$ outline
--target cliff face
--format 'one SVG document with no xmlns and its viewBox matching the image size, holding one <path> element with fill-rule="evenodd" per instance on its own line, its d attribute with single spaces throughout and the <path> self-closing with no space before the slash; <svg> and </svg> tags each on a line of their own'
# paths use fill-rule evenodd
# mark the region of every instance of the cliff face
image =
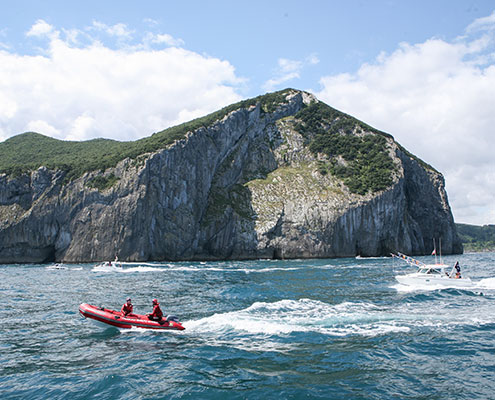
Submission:
<svg viewBox="0 0 495 400">
<path fill-rule="evenodd" d="M 259 104 L 239 108 L 213 124 L 194 131 L 165 149 L 120 161 L 115 168 L 87 173 L 71 182 L 64 180 L 64 172 L 42 168 L 16 178 L 0 174 L 0 263 L 62 260 L 68 262 L 110 260 L 116 256 L 127 261 L 215 259 L 377 256 L 399 251 L 410 254 L 425 254 L 432 251 L 434 239 L 441 238 L 443 254 L 462 252 L 445 191 L 443 176 L 407 154 L 390 137 L 386 137 L 386 151 L 394 165 L 391 183 L 386 189 L 359 194 L 351 191 L 339 177 L 320 169 L 329 157 L 309 150 L 309 136 L 298 131 L 298 112 L 317 100 L 306 92 L 288 91 L 284 102 L 273 111 L 266 110 Z M 91 187 L 95 177 L 117 178 L 111 187 L 102 190 Z M 355 128 L 354 133 L 363 137 L 375 133 Z"/>
</svg>

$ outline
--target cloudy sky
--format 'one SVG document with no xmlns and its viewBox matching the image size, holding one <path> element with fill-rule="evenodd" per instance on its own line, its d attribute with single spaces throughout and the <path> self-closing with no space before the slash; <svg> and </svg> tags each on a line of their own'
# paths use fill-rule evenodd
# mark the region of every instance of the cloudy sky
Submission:
<svg viewBox="0 0 495 400">
<path fill-rule="evenodd" d="M 482 225 L 495 223 L 495 3 L 491 0 L 391 0 L 305 1 L 282 0 L 239 2 L 223 0 L 178 2 L 151 0 L 144 2 L 121 0 L 70 2 L 59 0 L 19 0 L 2 5 L 0 16 L 0 141 L 25 131 L 34 131 L 60 139 L 84 140 L 96 137 L 132 140 L 208 113 L 242 99 L 289 87 L 310 91 L 326 103 L 393 135 L 402 145 L 444 174 L 450 202 L 456 222 Z"/>
</svg>

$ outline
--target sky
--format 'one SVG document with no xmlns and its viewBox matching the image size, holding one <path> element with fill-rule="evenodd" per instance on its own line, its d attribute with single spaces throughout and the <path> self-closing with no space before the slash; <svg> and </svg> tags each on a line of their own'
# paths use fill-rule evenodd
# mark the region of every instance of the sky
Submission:
<svg viewBox="0 0 495 400">
<path fill-rule="evenodd" d="M 324 0 L 252 0 L 248 2 L 191 0 L 186 2 L 117 0 L 73 2 L 62 0 L 2 2 L 0 14 L 0 141 L 29 130 L 63 140 L 84 140 L 101 137 L 125 141 L 138 139 L 177 124 L 202 116 L 238 101 L 289 87 L 311 92 L 321 101 L 392 135 L 403 146 L 444 174 L 449 201 L 456 222 L 480 225 L 495 224 L 495 4 L 492 0 L 348 0 L 344 1 Z"/>
</svg>

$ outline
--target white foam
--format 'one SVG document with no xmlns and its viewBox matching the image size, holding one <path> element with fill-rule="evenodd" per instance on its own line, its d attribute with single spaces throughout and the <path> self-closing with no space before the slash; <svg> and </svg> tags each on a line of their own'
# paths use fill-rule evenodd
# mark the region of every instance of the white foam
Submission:
<svg viewBox="0 0 495 400">
<path fill-rule="evenodd" d="M 152 335 L 164 333 L 169 334 L 175 334 L 183 332 L 185 332 L 174 329 L 151 329 L 133 326 L 130 328 L 117 328 L 121 334 L 130 334 L 134 333 L 146 335 Z"/>
<path fill-rule="evenodd" d="M 482 289 L 495 289 L 495 278 L 484 278 L 486 279 L 481 279 L 477 284 L 478 287 Z"/>
<path fill-rule="evenodd" d="M 55 265 L 52 265 L 45 267 L 47 270 L 66 270 L 69 268 L 66 266 L 61 265 L 57 264 L 53 264 Z"/>
<path fill-rule="evenodd" d="M 315 300 L 302 299 L 298 300 L 283 300 L 271 303 L 257 302 L 244 309 L 214 315 L 200 319 L 185 322 L 186 332 L 211 338 L 215 342 L 227 340 L 233 334 L 237 341 L 250 336 L 253 344 L 246 343 L 242 346 L 251 346 L 255 343 L 271 343 L 274 348 L 281 345 L 280 341 L 275 340 L 275 336 L 284 336 L 296 333 L 314 333 L 332 336 L 374 336 L 406 332 L 426 326 L 436 327 L 440 329 L 452 330 L 459 326 L 479 326 L 495 323 L 495 316 L 490 307 L 468 302 L 459 308 L 454 309 L 444 302 L 429 301 L 409 303 L 401 302 L 380 307 L 370 303 L 345 302 L 338 304 L 330 304 Z"/>
<path fill-rule="evenodd" d="M 241 268 L 233 271 L 241 271 L 247 273 L 264 273 L 278 271 L 293 271 L 302 269 L 305 267 L 270 267 L 266 268 L 256 268 L 258 269 L 252 268 Z"/>
<path fill-rule="evenodd" d="M 468 287 L 452 286 L 442 285 L 426 284 L 420 285 L 422 284 L 415 284 L 407 285 L 398 283 L 390 287 L 400 292 L 408 293 L 418 291 L 433 291 L 452 288 L 457 289 L 472 289 L 472 286 Z"/>
<path fill-rule="evenodd" d="M 154 267 L 140 266 L 141 267 L 123 268 L 123 273 L 136 272 L 154 272 L 162 270 L 159 268 Z"/>
<path fill-rule="evenodd" d="M 168 264 L 152 263 L 134 262 L 119 262 L 121 261 L 117 262 L 122 265 L 126 265 L 147 266 L 153 267 L 166 266 L 170 266 L 174 264 Z"/>
<path fill-rule="evenodd" d="M 92 271 L 97 272 L 102 272 L 123 273 L 146 272 L 153 272 L 163 270 L 160 268 L 144 266 L 134 267 L 129 268 L 108 266 L 96 266 L 94 267 L 93 267 Z"/>
<path fill-rule="evenodd" d="M 234 331 L 240 331 L 252 334 L 275 335 L 285 335 L 295 332 L 312 332 L 336 336 L 357 335 L 375 336 L 389 332 L 409 331 L 409 327 L 396 324 L 393 317 L 386 314 L 370 303 L 351 303 L 347 302 L 336 305 L 332 305 L 319 301 L 307 299 L 300 300 L 283 300 L 273 303 L 255 303 L 246 309 L 215 315 L 194 321 L 188 321 L 183 325 L 190 331 L 203 333 L 207 332 L 226 333 Z"/>
<path fill-rule="evenodd" d="M 172 272 L 236 272 L 234 273 L 243 272 L 247 274 L 252 273 L 264 273 L 278 271 L 289 271 L 298 270 L 304 267 L 284 267 L 262 268 L 248 268 L 237 266 L 231 266 L 227 267 L 202 265 L 194 266 L 190 265 L 170 264 L 165 264 L 161 265 L 157 264 L 143 264 L 147 266 L 130 267 L 97 266 L 93 267 L 92 271 L 99 272 L 115 272 L 119 273 L 140 272 L 149 272 L 162 271 L 164 270 Z"/>
</svg>

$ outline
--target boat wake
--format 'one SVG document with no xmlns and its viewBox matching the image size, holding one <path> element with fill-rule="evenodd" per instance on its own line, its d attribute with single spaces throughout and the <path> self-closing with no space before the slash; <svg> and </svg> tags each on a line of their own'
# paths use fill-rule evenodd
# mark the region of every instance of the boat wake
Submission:
<svg viewBox="0 0 495 400">
<path fill-rule="evenodd" d="M 101 272 L 124 273 L 147 272 L 154 272 L 163 270 L 163 269 L 155 267 L 144 266 L 132 267 L 125 267 L 103 266 L 96 266 L 92 268 L 93 273 L 94 272 Z"/>
<path fill-rule="evenodd" d="M 319 301 L 307 299 L 299 300 L 283 300 L 273 303 L 258 302 L 243 310 L 219 314 L 194 321 L 189 321 L 184 324 L 189 331 L 204 333 L 214 331 L 218 333 L 228 333 L 233 331 L 244 332 L 250 334 L 277 335 L 285 335 L 300 332 L 311 332 L 337 336 L 358 335 L 375 336 L 389 332 L 408 331 L 409 327 L 397 325 L 395 321 L 395 316 L 379 310 L 376 306 L 368 303 L 353 303 L 347 302 L 336 305 L 332 305 Z"/>
<path fill-rule="evenodd" d="M 214 343 L 251 349 L 259 349 L 281 351 L 290 350 L 291 341 L 280 338 L 301 334 L 313 336 L 317 334 L 335 337 L 347 337 L 351 336 L 374 337 L 399 333 L 406 333 L 429 326 L 449 330 L 456 329 L 460 326 L 477 326 L 495 323 L 495 317 L 487 318 L 486 315 L 492 315 L 491 310 L 480 310 L 476 313 L 470 308 L 461 312 L 454 312 L 447 308 L 432 306 L 431 302 L 395 305 L 380 307 L 370 303 L 361 303 L 345 302 L 333 305 L 310 299 L 283 300 L 272 303 L 258 302 L 243 310 L 217 314 L 201 319 L 188 321 L 183 324 L 189 334 L 198 334 L 203 338 Z"/>
<path fill-rule="evenodd" d="M 46 270 L 66 270 L 70 269 L 66 266 L 62 264 L 52 264 L 54 265 L 50 265 L 44 268 L 48 269 Z"/>
<path fill-rule="evenodd" d="M 122 263 L 122 266 L 104 265 L 97 265 L 92 268 L 93 272 L 133 273 L 136 272 L 155 272 L 159 271 L 176 272 L 196 272 L 200 273 L 207 272 L 241 272 L 246 274 L 255 273 L 263 273 L 281 271 L 291 271 L 303 269 L 305 267 L 286 267 L 252 268 L 247 268 L 235 265 L 231 266 L 218 266 L 200 265 L 196 266 L 175 264 L 146 264 Z"/>
<path fill-rule="evenodd" d="M 481 279 L 477 284 L 478 287 L 482 289 L 495 289 L 495 278 L 484 278 L 486 279 Z"/>
</svg>

